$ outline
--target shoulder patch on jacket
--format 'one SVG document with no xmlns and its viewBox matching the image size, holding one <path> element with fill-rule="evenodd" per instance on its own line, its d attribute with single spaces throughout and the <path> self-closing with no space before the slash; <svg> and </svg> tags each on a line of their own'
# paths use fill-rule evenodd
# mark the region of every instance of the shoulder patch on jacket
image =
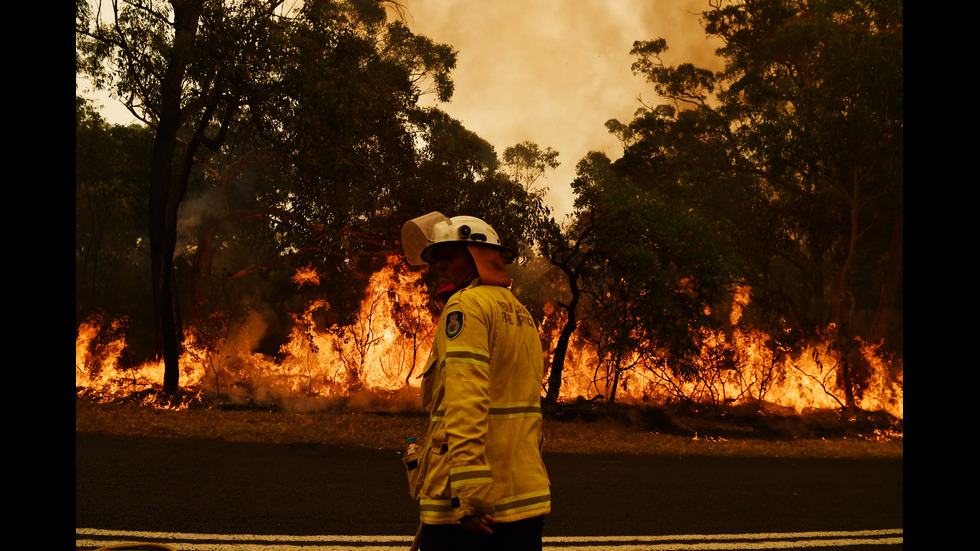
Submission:
<svg viewBox="0 0 980 551">
<path fill-rule="evenodd" d="M 445 333 L 449 339 L 453 339 L 460 334 L 463 328 L 464 316 L 462 311 L 453 311 L 448 313 L 447 313 Z"/>
</svg>

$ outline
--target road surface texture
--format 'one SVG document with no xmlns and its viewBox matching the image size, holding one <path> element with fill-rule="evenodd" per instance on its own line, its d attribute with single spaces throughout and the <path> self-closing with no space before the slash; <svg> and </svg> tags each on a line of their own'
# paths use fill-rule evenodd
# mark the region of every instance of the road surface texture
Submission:
<svg viewBox="0 0 980 551">
<path fill-rule="evenodd" d="M 245 551 L 355 549 L 407 549 L 417 528 L 417 509 L 407 493 L 407 484 L 397 452 L 350 447 L 238 443 L 211 440 L 129 437 L 76 433 L 76 550 L 136 541 L 161 542 L 181 551 L 234 550 Z M 553 489 L 553 512 L 545 523 L 546 549 L 680 550 L 701 549 L 874 549 L 892 551 L 903 547 L 903 459 L 867 460 L 628 456 L 612 455 L 545 454 Z"/>
</svg>

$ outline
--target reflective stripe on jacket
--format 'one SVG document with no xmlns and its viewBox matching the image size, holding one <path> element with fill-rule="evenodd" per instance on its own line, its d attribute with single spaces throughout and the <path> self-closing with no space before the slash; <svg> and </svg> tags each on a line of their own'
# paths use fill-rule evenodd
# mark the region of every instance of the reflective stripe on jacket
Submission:
<svg viewBox="0 0 980 551">
<path fill-rule="evenodd" d="M 452 523 L 467 515 L 492 514 L 497 522 L 509 522 L 550 513 L 550 483 L 541 455 L 542 442 L 540 396 L 543 373 L 543 355 L 537 327 L 526 309 L 507 288 L 479 284 L 478 280 L 451 296 L 444 308 L 423 377 L 421 392 L 422 407 L 431 416 L 420 454 L 419 471 L 413 495 L 420 500 L 421 521 L 431 524 Z"/>
</svg>

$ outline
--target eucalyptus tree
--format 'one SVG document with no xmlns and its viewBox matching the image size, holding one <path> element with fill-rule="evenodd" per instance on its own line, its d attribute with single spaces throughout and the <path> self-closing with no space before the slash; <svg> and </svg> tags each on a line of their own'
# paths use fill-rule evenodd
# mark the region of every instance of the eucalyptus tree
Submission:
<svg viewBox="0 0 980 551">
<path fill-rule="evenodd" d="M 536 183 L 548 170 L 552 170 L 561 165 L 558 160 L 559 152 L 550 147 L 543 149 L 532 141 L 526 140 L 505 149 L 503 156 L 506 171 L 515 181 L 520 182 L 528 192 L 534 189 Z M 534 193 L 543 194 L 548 190 L 538 189 Z"/>
<path fill-rule="evenodd" d="M 288 11 L 281 1 L 159 0 L 111 0 L 108 18 L 76 26 L 77 50 L 83 53 L 79 64 L 99 86 L 112 90 L 137 117 L 156 132 L 148 185 L 149 234 L 156 331 L 165 364 L 164 392 L 177 392 L 181 334 L 174 269 L 179 211 L 191 181 L 248 173 L 228 157 L 232 144 L 239 159 L 252 148 L 278 170 L 277 182 L 252 198 L 269 214 L 274 231 L 290 244 L 285 249 L 330 249 L 343 256 L 355 224 L 384 209 L 391 200 L 387 182 L 399 181 L 399 167 L 411 166 L 413 147 L 406 114 L 423 91 L 431 88 L 444 100 L 451 94 L 454 51 L 413 35 L 400 23 L 388 24 L 384 2 L 313 1 L 303 3 L 298 12 Z"/>
<path fill-rule="evenodd" d="M 589 312 L 601 360 L 608 364 L 606 397 L 612 402 L 616 397 L 622 372 L 635 366 L 650 369 L 665 369 L 679 376 L 687 376 L 695 371 L 705 329 L 714 326 L 710 312 L 723 302 L 728 292 L 730 267 L 727 255 L 720 248 L 716 223 L 698 216 L 687 202 L 644 191 L 630 178 L 619 173 L 603 183 L 593 207 L 601 209 L 593 246 L 604 253 L 593 274 Z"/>
<path fill-rule="evenodd" d="M 671 66 L 664 63 L 668 45 L 662 38 L 634 44 L 634 71 L 647 77 L 659 95 L 674 105 L 642 109 L 630 123 L 610 122 L 627 147 L 623 162 L 636 180 L 645 179 L 647 186 L 687 194 L 702 213 L 727 223 L 732 247 L 737 250 L 745 283 L 750 285 L 757 300 L 755 308 L 772 308 L 784 322 L 783 330 L 811 336 L 829 327 L 837 355 L 839 379 L 845 405 L 852 405 L 863 384 L 856 346 L 862 341 L 901 350 L 901 310 L 903 210 L 903 11 L 901 0 L 760 0 L 749 2 L 713 2 L 703 16 L 705 30 L 724 42 L 718 53 L 725 69 L 717 73 L 686 63 Z"/>
<path fill-rule="evenodd" d="M 570 300 L 560 304 L 567 312 L 566 322 L 556 347 L 548 389 L 549 400 L 558 398 L 564 358 L 569 338 L 576 331 L 595 346 L 598 356 L 595 379 L 597 390 L 609 401 L 616 400 L 623 372 L 634 368 L 655 366 L 685 377 L 693 371 L 704 331 L 714 322 L 707 312 L 724 300 L 730 284 L 731 262 L 719 245 L 717 225 L 696 213 L 685 200 L 645 191 L 633 181 L 632 176 L 601 153 L 592 152 L 580 161 L 573 189 L 576 193 L 575 210 L 569 223 L 563 227 L 553 225 L 541 235 L 541 251 L 567 276 Z"/>
<path fill-rule="evenodd" d="M 156 332 L 166 367 L 164 390 L 170 394 L 177 392 L 181 326 L 177 315 L 174 270 L 178 211 L 197 161 L 209 152 L 220 151 L 232 126 L 251 100 L 253 74 L 272 69 L 262 64 L 272 58 L 275 17 L 279 2 L 239 2 L 228 4 L 204 0 L 175 0 L 168 2 L 150 0 L 114 1 L 110 4 L 112 15 L 106 24 L 97 12 L 94 27 L 85 26 L 77 46 L 86 53 L 86 68 L 99 86 L 111 88 L 136 117 L 156 131 L 149 177 L 149 235 Z"/>
<path fill-rule="evenodd" d="M 589 152 L 576 166 L 577 175 L 571 186 L 576 197 L 574 201 L 575 211 L 564 226 L 548 216 L 538 228 L 537 241 L 541 255 L 545 258 L 564 275 L 567 287 L 567 298 L 556 298 L 556 305 L 564 311 L 564 321 L 552 353 L 545 398 L 553 403 L 559 398 L 566 359 L 571 338 L 578 328 L 580 304 L 591 283 L 589 279 L 597 264 L 601 262 L 602 252 L 594 246 L 598 210 L 591 207 L 598 200 L 596 193 L 602 182 L 608 179 L 611 162 L 605 155 L 597 152 Z"/>
</svg>

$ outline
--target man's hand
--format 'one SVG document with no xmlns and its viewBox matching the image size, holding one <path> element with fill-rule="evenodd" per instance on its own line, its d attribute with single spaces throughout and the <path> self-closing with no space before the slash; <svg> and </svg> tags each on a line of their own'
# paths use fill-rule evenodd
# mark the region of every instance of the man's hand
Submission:
<svg viewBox="0 0 980 551">
<path fill-rule="evenodd" d="M 479 533 L 488 535 L 492 535 L 492 530 L 489 526 L 495 523 L 493 517 L 488 514 L 476 515 L 465 516 L 460 519 L 460 523 L 468 530 L 475 533 Z"/>
</svg>

